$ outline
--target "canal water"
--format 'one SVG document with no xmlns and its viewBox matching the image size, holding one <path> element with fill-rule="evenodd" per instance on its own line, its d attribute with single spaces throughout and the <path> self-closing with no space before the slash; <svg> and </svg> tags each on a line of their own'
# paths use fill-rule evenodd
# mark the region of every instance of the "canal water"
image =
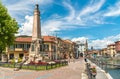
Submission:
<svg viewBox="0 0 120 79">
<path fill-rule="evenodd" d="M 113 79 L 120 79 L 120 68 L 116 68 L 111 66 L 112 65 L 108 65 L 102 64 L 99 62 L 98 66 L 102 68 L 104 70 L 110 74 Z M 120 64 L 120 60 L 111 60 L 101 57 L 102 58 L 98 58 L 97 60 L 108 64 L 115 64 L 113 65 L 118 64 L 116 65 Z M 106 63 L 106 61 L 107 61 L 107 62 Z"/>
<path fill-rule="evenodd" d="M 110 68 L 106 70 L 110 73 L 109 74 L 114 78 L 112 79 L 120 79 L 120 68 Z M 120 61 L 113 61 L 110 63 L 115 64 L 120 64 Z"/>
<path fill-rule="evenodd" d="M 108 73 L 114 78 L 112 79 L 120 79 L 120 69 L 108 69 Z"/>
</svg>

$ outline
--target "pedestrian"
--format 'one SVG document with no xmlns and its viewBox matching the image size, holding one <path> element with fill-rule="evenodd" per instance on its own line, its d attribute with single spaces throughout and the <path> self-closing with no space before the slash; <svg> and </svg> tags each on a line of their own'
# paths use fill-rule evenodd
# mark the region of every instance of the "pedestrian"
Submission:
<svg viewBox="0 0 120 79">
<path fill-rule="evenodd" d="M 85 57 L 84 59 L 87 64 L 87 58 Z"/>
<path fill-rule="evenodd" d="M 15 64 L 19 63 L 18 62 L 18 58 L 16 56 L 15 60 Z"/>
</svg>

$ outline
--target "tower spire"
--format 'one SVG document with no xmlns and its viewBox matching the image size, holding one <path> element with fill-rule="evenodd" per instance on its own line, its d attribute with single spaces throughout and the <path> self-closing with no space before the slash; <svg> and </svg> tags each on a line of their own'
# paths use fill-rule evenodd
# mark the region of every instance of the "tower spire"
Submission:
<svg viewBox="0 0 120 79">
<path fill-rule="evenodd" d="M 34 13 L 33 24 L 32 37 L 32 41 L 39 39 L 41 39 L 41 29 L 40 16 L 39 5 L 37 3 L 35 6 Z"/>
<path fill-rule="evenodd" d="M 88 43 L 87 38 L 85 43 L 86 51 L 88 50 Z"/>
<path fill-rule="evenodd" d="M 37 3 L 35 6 L 36 11 L 37 10 L 39 10 L 39 5 Z"/>
</svg>

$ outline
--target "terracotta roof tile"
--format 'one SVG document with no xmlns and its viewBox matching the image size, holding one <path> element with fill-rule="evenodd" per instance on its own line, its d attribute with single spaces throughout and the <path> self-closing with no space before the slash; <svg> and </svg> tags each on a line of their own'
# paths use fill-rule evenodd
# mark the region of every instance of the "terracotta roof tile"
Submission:
<svg viewBox="0 0 120 79">
<path fill-rule="evenodd" d="M 115 44 L 109 44 L 111 45 L 107 45 L 110 46 L 115 46 Z"/>
<path fill-rule="evenodd" d="M 66 43 L 72 44 L 73 42 L 69 40 L 62 40 Z"/>
<path fill-rule="evenodd" d="M 17 37 L 15 40 L 15 42 L 31 42 L 32 40 L 32 38 L 30 37 Z"/>
<path fill-rule="evenodd" d="M 46 42 L 55 42 L 56 41 L 56 37 L 52 36 L 43 36 L 43 40 Z"/>
</svg>

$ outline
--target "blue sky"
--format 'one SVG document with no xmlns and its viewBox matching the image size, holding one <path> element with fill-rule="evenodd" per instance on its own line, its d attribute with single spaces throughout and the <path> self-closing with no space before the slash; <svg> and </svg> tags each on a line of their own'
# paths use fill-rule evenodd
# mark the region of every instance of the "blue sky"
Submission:
<svg viewBox="0 0 120 79">
<path fill-rule="evenodd" d="M 86 39 L 88 39 L 89 43 L 89 47 L 94 46 L 94 48 L 102 48 L 106 47 L 106 45 L 113 43 L 118 40 L 120 39 L 120 0 L 12 0 L 10 1 L 6 0 L 2 0 L 2 3 L 7 7 L 9 12 L 12 17 L 16 18 L 20 26 L 19 33 L 19 35 L 31 35 L 32 27 L 33 14 L 34 6 L 37 2 L 40 5 L 41 19 L 42 35 L 53 35 L 57 34 L 57 36 L 58 36 L 65 39 L 70 39 L 74 41 L 79 41 L 83 42 Z"/>
</svg>

